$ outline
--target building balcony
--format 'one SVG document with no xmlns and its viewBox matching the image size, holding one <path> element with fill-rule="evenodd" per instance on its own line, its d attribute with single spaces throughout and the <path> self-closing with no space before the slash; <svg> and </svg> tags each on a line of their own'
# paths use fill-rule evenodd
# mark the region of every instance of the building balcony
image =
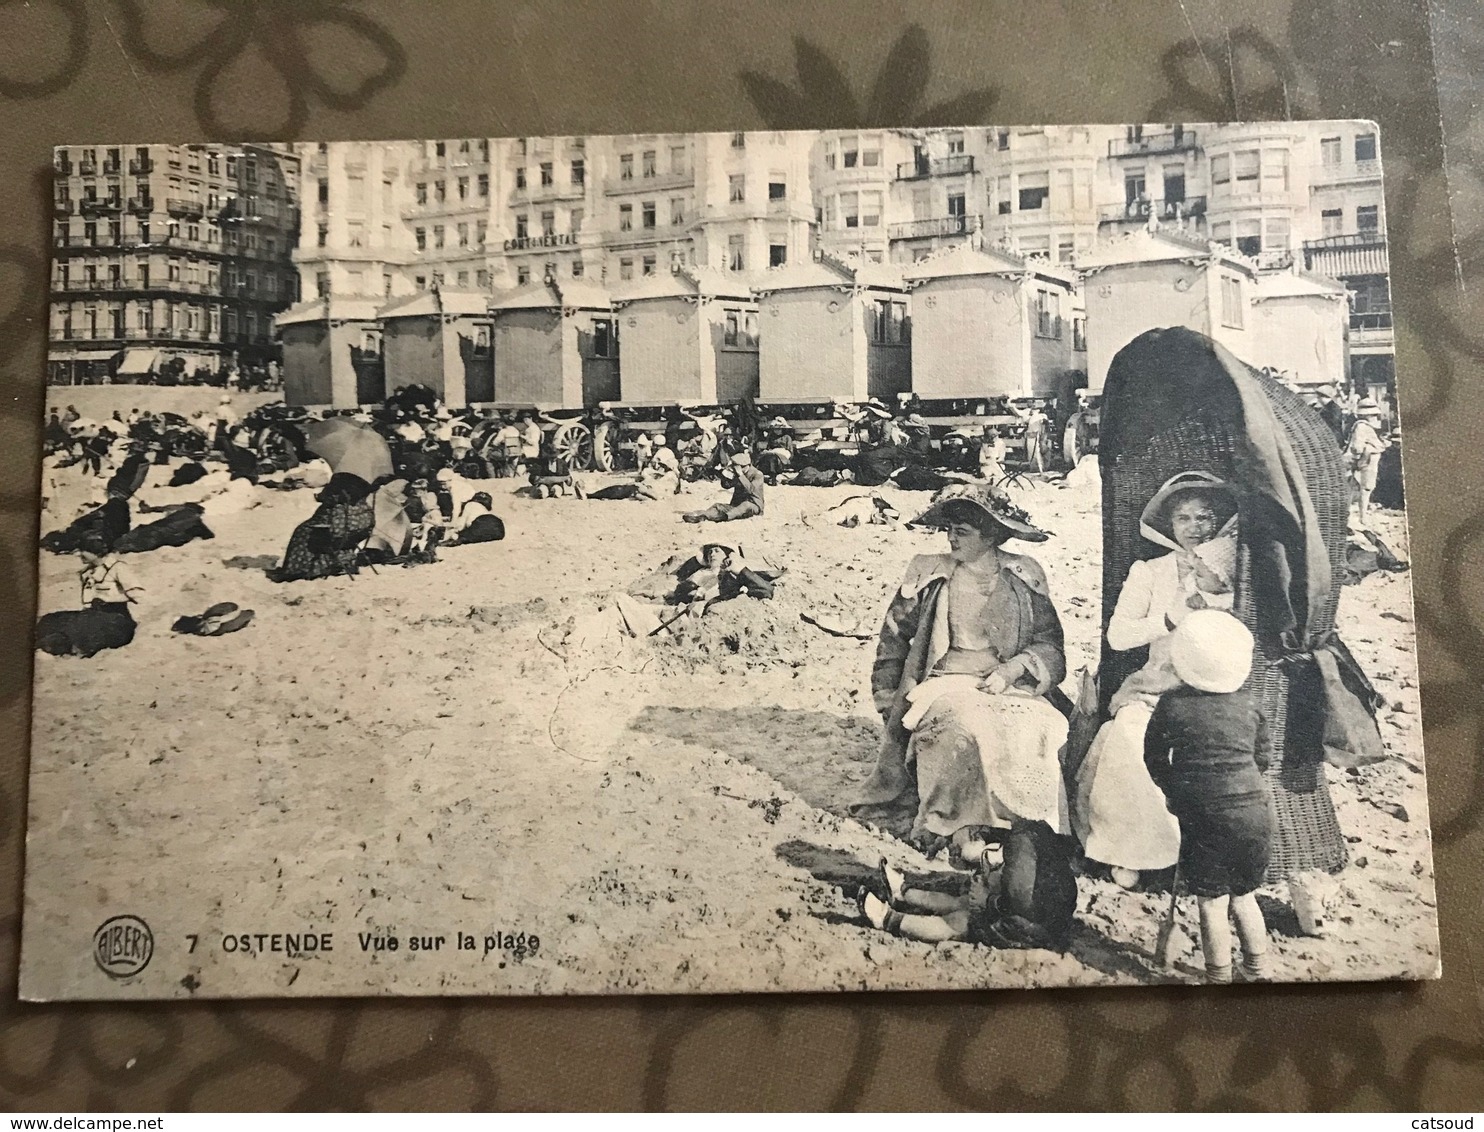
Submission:
<svg viewBox="0 0 1484 1132">
<path fill-rule="evenodd" d="M 911 180 L 935 177 L 971 174 L 975 172 L 974 156 L 963 154 L 955 154 L 947 157 L 897 164 L 897 180 Z"/>
<path fill-rule="evenodd" d="M 148 215 L 154 211 L 154 200 L 148 196 L 128 198 L 127 211 L 131 213 Z"/>
<path fill-rule="evenodd" d="M 586 181 L 575 184 L 528 185 L 524 188 L 514 188 L 509 195 L 509 204 L 514 207 L 524 204 L 532 204 L 557 200 L 580 200 L 586 197 Z"/>
<path fill-rule="evenodd" d="M 203 203 L 199 201 L 179 198 L 168 198 L 166 202 L 166 210 L 170 215 L 187 218 L 200 219 L 204 217 L 205 211 Z"/>
<path fill-rule="evenodd" d="M 1144 199 L 1101 207 L 1098 218 L 1100 223 L 1112 223 L 1124 221 L 1147 221 L 1152 215 L 1162 221 L 1175 221 L 1185 218 L 1205 215 L 1206 199 L 1203 195 L 1177 201 Z"/>
<path fill-rule="evenodd" d="M 689 171 L 674 173 L 657 173 L 649 176 L 619 177 L 608 177 L 604 183 L 605 195 L 639 194 L 649 192 L 659 192 L 692 187 L 694 183 L 694 173 Z"/>
<path fill-rule="evenodd" d="M 1189 151 L 1199 148 L 1196 131 L 1182 128 L 1175 130 L 1110 140 L 1108 144 L 1108 157 L 1113 158 L 1131 156 L 1148 156 Z"/>
<path fill-rule="evenodd" d="M 154 162 L 149 157 L 131 159 L 128 163 L 128 170 L 130 174 L 135 176 L 148 175 L 154 171 Z"/>
<path fill-rule="evenodd" d="M 1379 181 L 1382 176 L 1380 160 L 1372 159 L 1319 165 L 1311 167 L 1310 184 L 1314 187 L 1345 184 L 1368 181 Z"/>
<path fill-rule="evenodd" d="M 118 212 L 122 210 L 123 205 L 121 200 L 117 198 L 102 198 L 100 199 L 84 199 L 78 202 L 78 210 L 82 215 L 91 216 Z"/>
<path fill-rule="evenodd" d="M 980 217 L 976 215 L 951 215 L 944 217 L 916 220 L 892 224 L 888 229 L 889 238 L 893 240 L 904 240 L 972 234 L 981 228 Z"/>
<path fill-rule="evenodd" d="M 1361 275 L 1389 274 L 1389 258 L 1385 236 L 1378 231 L 1331 236 L 1304 242 L 1302 249 L 1305 269 L 1337 279 Z"/>
<path fill-rule="evenodd" d="M 1391 311 L 1352 312 L 1349 319 L 1349 341 L 1352 351 L 1375 353 L 1394 350 L 1394 333 Z"/>
<path fill-rule="evenodd" d="M 61 160 L 54 163 L 54 170 L 57 176 L 70 176 L 74 171 L 74 166 L 70 160 Z"/>
<path fill-rule="evenodd" d="M 74 211 L 74 202 L 69 199 L 64 200 L 55 200 L 53 208 L 54 214 L 60 216 L 70 216 Z"/>
<path fill-rule="evenodd" d="M 84 176 L 96 176 L 98 171 L 97 163 L 90 161 L 79 161 L 77 168 L 79 175 Z"/>
</svg>

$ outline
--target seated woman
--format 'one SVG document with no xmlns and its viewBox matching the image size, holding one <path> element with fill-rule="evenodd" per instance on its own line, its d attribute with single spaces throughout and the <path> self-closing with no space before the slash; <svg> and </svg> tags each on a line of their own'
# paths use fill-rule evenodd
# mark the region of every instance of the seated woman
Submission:
<svg viewBox="0 0 1484 1132">
<path fill-rule="evenodd" d="M 108 487 L 105 503 L 75 519 L 64 529 L 50 532 L 40 540 L 40 546 L 49 551 L 60 554 L 70 553 L 78 549 L 89 534 L 99 534 L 110 549 L 131 529 L 132 521 L 127 492 L 122 485 L 114 484 Z"/>
<path fill-rule="evenodd" d="M 82 563 L 80 573 L 82 608 L 48 613 L 38 620 L 36 631 L 37 648 L 52 655 L 90 657 L 100 651 L 123 647 L 131 642 L 135 634 L 135 623 L 129 609 L 141 588 L 133 584 L 101 531 L 90 531 L 81 538 L 77 549 Z"/>
<path fill-rule="evenodd" d="M 1120 652 L 1148 646 L 1148 662 L 1114 693 L 1111 706 L 1114 717 L 1102 726 L 1078 772 L 1077 832 L 1087 858 L 1111 866 L 1114 880 L 1125 888 L 1138 885 L 1141 872 L 1169 869 L 1179 854 L 1179 827 L 1144 766 L 1145 729 L 1162 693 L 1177 684 L 1169 661 L 1171 634 L 1190 612 L 1200 609 L 1232 610 L 1237 548 L 1237 500 L 1232 487 L 1206 471 L 1186 471 L 1169 478 L 1146 504 L 1139 529 L 1145 539 L 1169 553 L 1132 564 L 1106 631 L 1109 647 Z"/>
<path fill-rule="evenodd" d="M 465 545 L 477 543 L 500 541 L 505 538 L 505 528 L 501 519 L 492 513 L 493 500 L 488 492 L 478 491 L 462 507 L 454 522 L 454 532 L 444 545 Z"/>
<path fill-rule="evenodd" d="M 988 840 L 1003 841 L 1005 883 L 990 917 L 997 937 L 1032 946 L 1064 946 L 1075 909 L 1076 889 L 1070 866 L 1068 809 L 1059 760 L 1067 733 L 1066 715 L 1051 703 L 1066 672 L 1063 633 L 1041 566 L 1034 560 L 1001 549 L 1012 538 L 1043 542 L 1047 537 L 999 490 L 977 483 L 936 502 L 914 523 L 947 528 L 950 553 L 915 556 L 885 616 L 872 677 L 873 694 L 887 726 L 876 766 L 854 810 L 884 818 L 911 812 L 911 840 L 930 855 L 951 844 L 969 867 L 976 867 Z M 1008 885 L 1008 878 L 1028 876 L 1031 883 Z"/>
<path fill-rule="evenodd" d="M 336 472 L 324 490 L 316 496 L 319 506 L 311 517 L 295 528 L 280 566 L 269 575 L 276 581 L 307 580 L 357 572 L 361 548 L 375 526 L 372 487 L 356 475 Z"/>
</svg>

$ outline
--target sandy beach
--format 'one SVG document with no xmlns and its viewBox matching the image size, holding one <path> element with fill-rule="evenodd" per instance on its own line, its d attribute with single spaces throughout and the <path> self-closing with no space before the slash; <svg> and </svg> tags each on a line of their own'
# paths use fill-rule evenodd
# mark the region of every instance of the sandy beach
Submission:
<svg viewBox="0 0 1484 1132">
<path fill-rule="evenodd" d="M 941 548 L 941 535 L 880 526 L 842 527 L 821 512 L 861 489 L 771 488 L 766 517 L 702 529 L 679 523 L 677 512 L 722 498 L 715 484 L 660 503 L 532 499 L 513 494 L 520 480 L 486 481 L 508 531 L 505 542 L 446 549 L 431 566 L 365 569 L 356 577 L 276 585 L 263 574 L 314 507 L 313 492 L 256 490 L 259 506 L 214 522 L 215 539 L 125 558 L 143 588 L 134 643 L 85 661 L 37 655 L 21 992 L 24 998 L 650 992 L 1021 986 L 1199 981 L 1194 900 L 1182 901 L 1174 968 L 1156 967 L 1151 953 L 1166 897 L 1081 877 L 1077 926 L 1069 954 L 909 942 L 870 929 L 855 911 L 854 884 L 881 856 L 912 873 L 949 877 L 946 861 L 927 861 L 895 837 L 844 816 L 854 789 L 872 767 L 881 728 L 868 694 L 874 642 L 829 634 L 802 619 L 823 614 L 871 636 L 911 555 Z M 1378 573 L 1342 593 L 1339 629 L 1388 702 L 1380 725 L 1394 760 L 1330 779 L 1352 862 L 1335 880 L 1331 935 L 1302 938 L 1282 890 L 1262 892 L 1279 980 L 1430 977 L 1438 961 L 1409 575 Z M 619 634 L 611 597 L 703 538 L 721 538 L 788 568 L 774 601 L 733 600 L 676 634 L 639 642 Z M 1035 481 L 1013 493 L 1054 539 L 1030 550 L 1044 565 L 1066 629 L 1069 672 L 1095 665 L 1100 618 L 1100 523 L 1096 485 Z M 125 982 L 102 977 L 91 956 L 93 930 L 118 913 L 144 918 L 156 941 L 149 967 Z M 223 600 L 257 611 L 247 630 L 217 639 L 172 634 L 172 621 Z M 77 603 L 75 559 L 42 554 L 40 610 Z M 274 951 L 272 935 L 331 935 L 330 952 Z M 1382 512 L 1374 526 L 1401 557 L 1408 554 L 1403 516 Z M 930 497 L 887 488 L 881 493 L 910 519 Z"/>
</svg>

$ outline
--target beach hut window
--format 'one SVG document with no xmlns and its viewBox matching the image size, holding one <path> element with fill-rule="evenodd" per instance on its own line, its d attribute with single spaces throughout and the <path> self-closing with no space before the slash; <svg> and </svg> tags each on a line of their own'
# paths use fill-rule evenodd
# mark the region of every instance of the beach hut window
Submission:
<svg viewBox="0 0 1484 1132">
<path fill-rule="evenodd" d="M 739 309 L 726 309 L 725 314 L 724 345 L 728 348 L 747 350 L 757 350 L 759 331 L 756 313 Z"/>
<path fill-rule="evenodd" d="M 490 326 L 480 326 L 476 328 L 472 354 L 476 357 L 487 357 L 490 353 Z"/>
<path fill-rule="evenodd" d="M 1036 334 L 1042 338 L 1058 339 L 1062 338 L 1061 293 L 1045 289 L 1038 289 L 1035 302 L 1036 326 Z"/>
<path fill-rule="evenodd" d="M 1231 328 L 1240 329 L 1244 326 L 1243 298 L 1240 278 L 1224 275 L 1221 279 L 1221 317 L 1223 325 Z"/>
<path fill-rule="evenodd" d="M 594 319 L 592 325 L 592 357 L 609 358 L 616 356 L 616 338 L 614 324 L 610 319 Z"/>
<path fill-rule="evenodd" d="M 877 300 L 870 309 L 872 326 L 870 327 L 873 343 L 880 345 L 897 345 L 906 344 L 909 340 L 905 303 L 893 300 Z"/>
</svg>

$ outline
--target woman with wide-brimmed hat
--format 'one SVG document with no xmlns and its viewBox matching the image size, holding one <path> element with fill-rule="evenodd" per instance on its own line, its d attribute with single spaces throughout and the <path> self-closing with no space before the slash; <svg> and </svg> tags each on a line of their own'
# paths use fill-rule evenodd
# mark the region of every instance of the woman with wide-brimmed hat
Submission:
<svg viewBox="0 0 1484 1132">
<path fill-rule="evenodd" d="M 1148 647 L 1148 661 L 1116 690 L 1109 708 L 1114 717 L 1103 725 L 1078 770 L 1077 802 L 1074 811 L 1077 833 L 1088 859 L 1110 866 L 1115 881 L 1128 888 L 1137 885 L 1142 872 L 1165 870 L 1177 863 L 1180 830 L 1144 765 L 1144 735 L 1161 694 L 1175 684 L 1169 659 L 1173 631 L 1191 612 L 1204 609 L 1232 610 L 1237 547 L 1237 500 L 1233 487 L 1209 472 L 1188 469 L 1169 478 L 1148 501 L 1141 516 L 1142 537 L 1169 553 L 1132 564 L 1107 628 L 1107 644 L 1118 652 Z"/>
<path fill-rule="evenodd" d="M 930 854 L 944 847 L 974 868 L 988 841 L 1003 841 L 1005 877 L 1033 877 L 1033 883 L 1003 887 L 991 921 L 995 940 L 1033 946 L 1064 946 L 1075 908 L 1075 882 L 1070 870 L 1069 817 L 1058 756 L 1068 734 L 1065 713 L 1051 704 L 1066 670 L 1062 627 L 1038 562 L 1002 549 L 1010 539 L 1038 542 L 1048 538 L 1004 492 L 982 483 L 948 489 L 914 524 L 943 528 L 948 535 L 949 553 L 915 556 L 885 615 L 872 676 L 873 694 L 887 726 L 876 766 L 856 809 L 883 818 L 911 813 L 911 839 Z"/>
<path fill-rule="evenodd" d="M 1352 482 L 1351 493 L 1352 504 L 1357 508 L 1359 529 L 1367 530 L 1371 498 L 1376 488 L 1381 455 L 1387 451 L 1388 444 L 1381 436 L 1383 414 L 1380 406 L 1372 397 L 1366 397 L 1359 402 L 1346 447 L 1345 455 Z"/>
</svg>

